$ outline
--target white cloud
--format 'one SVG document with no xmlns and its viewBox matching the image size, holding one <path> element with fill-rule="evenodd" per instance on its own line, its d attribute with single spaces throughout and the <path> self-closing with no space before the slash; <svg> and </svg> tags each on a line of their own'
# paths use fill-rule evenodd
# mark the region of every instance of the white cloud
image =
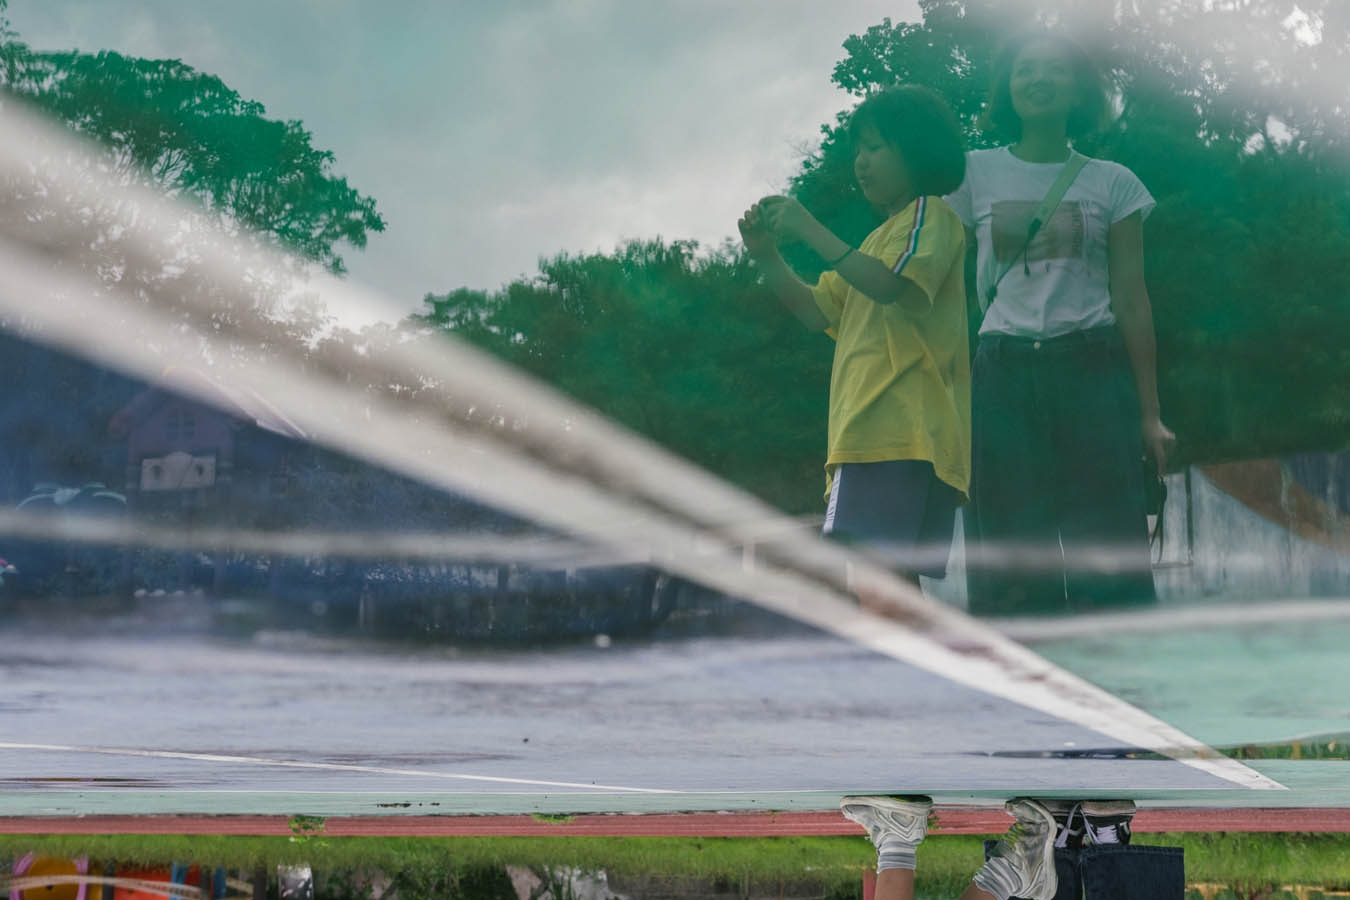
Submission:
<svg viewBox="0 0 1350 900">
<path fill-rule="evenodd" d="M 1300 42 L 1306 45 L 1314 46 L 1320 43 L 1322 39 L 1323 23 L 1319 17 L 1312 16 L 1298 7 L 1283 21 L 1283 26 L 1291 31 Z"/>
</svg>

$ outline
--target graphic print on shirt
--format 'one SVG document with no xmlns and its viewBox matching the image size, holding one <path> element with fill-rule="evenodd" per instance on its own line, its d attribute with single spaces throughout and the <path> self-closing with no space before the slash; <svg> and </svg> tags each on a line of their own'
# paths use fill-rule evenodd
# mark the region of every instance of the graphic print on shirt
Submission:
<svg viewBox="0 0 1350 900">
<path fill-rule="evenodd" d="M 1027 263 L 1039 261 L 1081 259 L 1084 255 L 1086 224 L 1082 204 L 1075 202 L 1060 202 L 1048 222 L 1043 224 L 1028 248 Z M 1025 201 L 997 201 L 991 205 L 991 227 L 993 251 L 997 265 L 1006 265 L 1019 257 L 1025 242 L 1028 226 L 1040 203 Z"/>
</svg>

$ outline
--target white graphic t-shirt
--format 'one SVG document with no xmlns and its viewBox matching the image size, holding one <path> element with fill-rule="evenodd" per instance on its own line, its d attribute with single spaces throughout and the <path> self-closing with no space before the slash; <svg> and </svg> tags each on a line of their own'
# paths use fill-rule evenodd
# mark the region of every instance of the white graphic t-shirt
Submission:
<svg viewBox="0 0 1350 900">
<path fill-rule="evenodd" d="M 965 181 L 946 200 L 965 225 L 974 229 L 978 246 L 977 289 L 983 299 L 1003 269 L 1008 268 L 980 329 L 981 334 L 991 333 L 1030 337 L 1051 337 L 1115 323 L 1110 307 L 1107 241 L 1109 227 L 1139 210 L 1145 218 L 1156 203 L 1139 179 L 1126 167 L 1110 161 L 1091 159 L 1081 170 L 1048 222 L 1044 223 L 1023 257 L 1021 252 L 1031 218 L 1060 173 L 1064 163 L 1030 163 L 1017 159 L 1007 147 L 968 153 Z"/>
</svg>

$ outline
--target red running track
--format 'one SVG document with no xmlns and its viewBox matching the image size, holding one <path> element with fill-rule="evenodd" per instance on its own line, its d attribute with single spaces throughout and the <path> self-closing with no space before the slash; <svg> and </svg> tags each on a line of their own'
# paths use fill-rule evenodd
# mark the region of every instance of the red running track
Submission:
<svg viewBox="0 0 1350 900">
<path fill-rule="evenodd" d="M 601 837 L 753 837 L 859 835 L 862 830 L 835 811 L 819 812 L 757 812 L 661 814 L 585 814 L 558 821 L 528 816 L 428 816 L 406 815 L 326 818 L 324 825 L 325 836 L 450 837 L 488 837 L 588 836 Z M 0 834 L 138 834 L 288 836 L 293 834 L 286 816 L 91 816 L 75 817 L 0 817 Z M 1350 809 L 1324 808 L 1282 808 L 1278 809 L 1144 809 L 1137 812 L 1132 829 L 1137 833 L 1182 832 L 1350 832 Z M 930 834 L 998 834 L 1005 830 L 1011 820 L 999 809 L 937 808 L 937 825 Z"/>
</svg>

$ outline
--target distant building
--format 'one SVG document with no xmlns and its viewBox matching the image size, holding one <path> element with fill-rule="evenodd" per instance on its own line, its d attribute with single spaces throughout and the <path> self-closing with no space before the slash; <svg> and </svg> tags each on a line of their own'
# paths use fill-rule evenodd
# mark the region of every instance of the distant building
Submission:
<svg viewBox="0 0 1350 900">
<path fill-rule="evenodd" d="M 226 502 L 256 504 L 260 511 L 286 497 L 294 468 L 307 445 L 306 432 L 255 391 L 222 385 L 199 371 L 172 370 L 158 383 L 140 392 L 112 416 L 108 429 L 111 438 L 126 442 L 126 476 L 124 488 L 129 506 L 146 510 L 182 510 L 219 508 Z"/>
</svg>

